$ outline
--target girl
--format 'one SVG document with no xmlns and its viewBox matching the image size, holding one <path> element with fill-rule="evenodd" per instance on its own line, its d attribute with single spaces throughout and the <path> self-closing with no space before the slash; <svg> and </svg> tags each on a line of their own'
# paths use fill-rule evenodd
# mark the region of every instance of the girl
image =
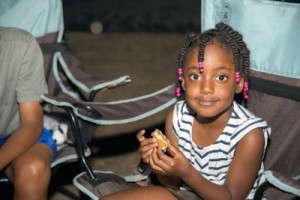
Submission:
<svg viewBox="0 0 300 200">
<path fill-rule="evenodd" d="M 234 101 L 234 95 L 243 92 L 244 98 L 248 99 L 248 90 L 249 52 L 241 34 L 234 30 L 230 26 L 220 22 L 215 28 L 198 34 L 189 34 L 178 56 L 177 63 L 179 86 L 176 91 L 179 97 L 184 90 L 184 100 L 178 101 L 167 117 L 165 127 L 165 133 L 170 142 L 167 155 L 163 153 L 158 146 L 154 138 L 144 138 L 145 130 L 138 132 L 137 137 L 140 142 L 140 151 L 143 162 L 148 163 L 156 174 L 161 186 L 148 186 L 116 193 L 103 198 L 104 200 L 113 199 L 132 199 L 147 200 L 158 199 L 165 200 L 188 199 L 223 199 L 252 199 L 257 188 L 264 180 L 263 169 L 263 157 L 270 134 L 270 129 L 264 120 L 255 116 L 246 109 Z"/>
</svg>

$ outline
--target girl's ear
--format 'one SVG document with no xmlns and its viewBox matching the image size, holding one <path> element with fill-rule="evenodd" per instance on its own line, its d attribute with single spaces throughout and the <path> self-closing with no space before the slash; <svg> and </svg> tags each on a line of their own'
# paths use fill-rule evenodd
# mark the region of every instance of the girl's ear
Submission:
<svg viewBox="0 0 300 200">
<path fill-rule="evenodd" d="M 243 91 L 244 79 L 245 78 L 240 78 L 242 79 L 238 82 L 240 83 L 237 83 L 237 85 L 235 93 L 237 93 L 237 94 L 242 92 Z"/>
<path fill-rule="evenodd" d="M 184 79 L 182 79 L 181 84 L 182 89 L 185 91 L 185 84 Z"/>
</svg>

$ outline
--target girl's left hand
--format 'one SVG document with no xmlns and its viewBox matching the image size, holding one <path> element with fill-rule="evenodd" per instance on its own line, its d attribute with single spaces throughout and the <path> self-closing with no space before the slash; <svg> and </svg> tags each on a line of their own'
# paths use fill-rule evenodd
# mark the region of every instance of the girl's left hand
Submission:
<svg viewBox="0 0 300 200">
<path fill-rule="evenodd" d="M 166 155 L 160 148 L 154 148 L 154 150 L 150 157 L 150 159 L 149 163 L 152 168 L 154 172 L 164 175 L 171 176 L 175 176 L 182 177 L 185 173 L 192 166 L 188 160 L 181 151 L 180 151 L 174 146 L 170 143 L 168 149 L 168 154 L 170 155 Z"/>
</svg>

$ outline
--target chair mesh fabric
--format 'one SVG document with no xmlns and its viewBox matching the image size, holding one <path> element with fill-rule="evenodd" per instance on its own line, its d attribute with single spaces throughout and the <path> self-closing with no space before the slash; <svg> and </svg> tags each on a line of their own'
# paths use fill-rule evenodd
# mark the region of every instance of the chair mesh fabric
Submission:
<svg viewBox="0 0 300 200">
<path fill-rule="evenodd" d="M 136 184 L 127 182 L 125 179 L 111 172 L 94 171 L 96 175 L 97 179 L 92 179 L 85 173 L 84 172 L 77 175 L 73 180 L 73 184 L 84 193 L 93 199 L 98 199 L 109 194 L 123 190 L 139 187 Z"/>
</svg>

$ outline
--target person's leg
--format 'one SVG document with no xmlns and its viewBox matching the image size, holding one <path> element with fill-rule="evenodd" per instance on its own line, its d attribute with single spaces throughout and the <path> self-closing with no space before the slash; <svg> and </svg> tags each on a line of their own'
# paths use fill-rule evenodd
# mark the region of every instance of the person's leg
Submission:
<svg viewBox="0 0 300 200">
<path fill-rule="evenodd" d="M 177 198 L 167 189 L 163 187 L 159 186 L 144 186 L 146 187 L 141 187 L 133 189 L 126 190 L 119 192 L 111 194 L 100 199 L 103 200 L 130 200 L 134 199 L 143 200 L 177 200 Z"/>
<path fill-rule="evenodd" d="M 35 199 L 40 200 L 47 199 L 48 186 L 50 181 L 51 173 L 51 160 L 53 156 L 53 152 L 46 144 L 42 143 L 37 143 L 30 148 L 19 156 L 6 168 L 5 172 L 8 177 L 12 183 L 14 187 L 14 199 L 29 199 L 33 200 Z"/>
</svg>

